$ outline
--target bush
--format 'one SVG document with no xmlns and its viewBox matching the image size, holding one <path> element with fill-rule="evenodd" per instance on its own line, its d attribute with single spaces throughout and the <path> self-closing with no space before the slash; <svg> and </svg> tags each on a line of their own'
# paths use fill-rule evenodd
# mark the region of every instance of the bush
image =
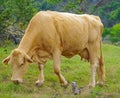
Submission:
<svg viewBox="0 0 120 98">
<path fill-rule="evenodd" d="M 102 36 L 105 37 L 110 34 L 110 30 L 112 29 L 108 28 L 105 27 L 103 31 L 103 32 Z"/>
<path fill-rule="evenodd" d="M 120 40 L 120 23 L 115 25 L 111 28 L 110 37 L 111 35 L 111 41 L 114 42 L 119 42 Z"/>
</svg>

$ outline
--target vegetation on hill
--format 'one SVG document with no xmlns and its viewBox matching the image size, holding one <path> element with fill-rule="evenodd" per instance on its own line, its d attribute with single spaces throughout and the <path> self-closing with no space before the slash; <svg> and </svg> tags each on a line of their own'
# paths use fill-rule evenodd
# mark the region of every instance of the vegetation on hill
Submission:
<svg viewBox="0 0 120 98">
<path fill-rule="evenodd" d="M 26 27 L 32 16 L 36 14 L 38 11 L 45 10 L 52 10 L 69 12 L 74 13 L 80 14 L 83 13 L 94 14 L 100 16 L 101 19 L 104 24 L 105 28 L 103 38 L 104 36 L 104 39 L 109 36 L 108 40 L 109 40 L 112 42 L 118 42 L 119 40 L 118 35 L 120 35 L 119 27 L 120 19 L 120 7 L 119 9 L 120 4 L 120 0 L 20 0 L 18 3 L 18 0 L 0 0 L 0 43 L 1 45 L 2 41 L 11 39 L 16 43 L 18 42 L 16 38 L 20 38 L 24 33 Z M 113 35 L 115 36 L 110 36 Z M 114 27 L 114 31 L 113 29 Z M 112 28 L 112 32 L 111 30 Z M 117 26 L 114 26 L 115 25 Z M 115 37 L 116 36 L 118 37 Z"/>
</svg>

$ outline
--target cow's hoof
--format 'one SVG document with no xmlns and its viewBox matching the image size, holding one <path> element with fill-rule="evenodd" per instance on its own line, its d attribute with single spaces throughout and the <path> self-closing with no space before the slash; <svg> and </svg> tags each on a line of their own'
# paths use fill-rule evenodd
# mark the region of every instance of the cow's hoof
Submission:
<svg viewBox="0 0 120 98">
<path fill-rule="evenodd" d="M 103 87 L 103 84 L 96 84 L 96 86 Z"/>
<path fill-rule="evenodd" d="M 35 83 L 35 86 L 39 87 L 43 85 L 43 83 Z"/>
<path fill-rule="evenodd" d="M 103 85 L 103 83 L 97 82 L 97 84 L 95 85 L 102 87 Z"/>
<path fill-rule="evenodd" d="M 20 81 L 21 80 L 12 80 L 14 84 L 18 85 L 19 84 L 25 84 L 25 81 L 24 80 Z"/>
<path fill-rule="evenodd" d="M 102 87 L 104 83 L 103 82 L 99 82 L 99 80 L 96 85 Z"/>
<path fill-rule="evenodd" d="M 89 88 L 94 88 L 96 87 L 92 85 L 88 85 Z"/>
<path fill-rule="evenodd" d="M 69 83 L 65 84 L 61 83 L 61 86 L 65 88 L 67 88 L 69 85 Z"/>
<path fill-rule="evenodd" d="M 91 84 L 91 83 L 87 86 L 90 88 L 94 88 L 95 86 L 95 84 Z"/>
<path fill-rule="evenodd" d="M 36 81 L 35 86 L 39 87 L 42 86 L 44 82 Z"/>
<path fill-rule="evenodd" d="M 17 85 L 21 83 L 17 80 L 14 80 L 13 83 Z"/>
</svg>

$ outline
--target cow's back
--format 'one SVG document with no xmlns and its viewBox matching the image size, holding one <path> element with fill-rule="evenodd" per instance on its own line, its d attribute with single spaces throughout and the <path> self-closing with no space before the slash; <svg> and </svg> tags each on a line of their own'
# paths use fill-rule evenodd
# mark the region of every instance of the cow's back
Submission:
<svg viewBox="0 0 120 98">
<path fill-rule="evenodd" d="M 33 17 L 29 25 L 31 25 L 27 28 L 30 29 L 34 32 L 31 33 L 34 33 L 34 41 L 33 45 L 35 46 L 36 44 L 40 48 L 46 51 L 51 52 L 55 49 L 53 48 L 60 48 L 60 51 L 61 49 L 63 55 L 70 57 L 81 52 L 83 49 L 87 47 L 88 43 L 94 41 L 98 38 L 99 34 L 99 26 L 101 22 L 93 16 L 89 15 L 78 15 L 74 14 L 57 12 L 51 11 L 41 11 Z"/>
<path fill-rule="evenodd" d="M 97 40 L 97 39 L 100 40 L 100 38 L 99 38 L 101 34 L 100 29 L 100 25 L 102 25 L 101 21 L 100 21 L 99 17 L 92 15 L 82 14 L 84 15 L 79 15 L 67 13 L 50 12 L 47 12 L 52 16 L 56 30 L 60 38 L 62 49 L 63 47 L 63 55 L 67 56 L 71 56 L 70 57 L 81 52 L 82 50 L 86 48 L 89 42 L 93 42 Z"/>
</svg>

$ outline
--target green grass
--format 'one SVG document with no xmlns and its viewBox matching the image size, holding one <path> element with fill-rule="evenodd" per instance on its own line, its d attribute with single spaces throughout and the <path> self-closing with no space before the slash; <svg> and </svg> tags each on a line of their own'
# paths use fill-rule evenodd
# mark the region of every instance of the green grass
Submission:
<svg viewBox="0 0 120 98">
<path fill-rule="evenodd" d="M 120 96 L 120 51 L 120 47 L 106 44 L 103 45 L 103 50 L 105 62 L 106 76 L 106 78 L 105 85 L 101 87 L 97 86 L 91 90 L 87 90 L 82 93 L 78 95 L 74 95 L 72 91 L 71 85 L 70 85 L 66 88 L 61 87 L 57 77 L 54 73 L 53 68 L 52 61 L 48 61 L 45 66 L 44 72 L 45 76 L 45 82 L 43 86 L 41 87 L 36 87 L 35 85 L 35 81 L 37 80 L 39 73 L 39 69 L 38 71 L 37 65 L 33 64 L 29 65 L 29 66 L 26 73 L 24 79 L 25 77 L 26 83 L 24 84 L 17 85 L 13 84 L 10 80 L 11 76 L 11 66 L 9 65 L 6 66 L 1 63 L 2 60 L 7 56 L 8 56 L 12 49 L 13 49 L 18 46 L 14 46 L 13 44 L 2 47 L 0 47 L 0 98 L 53 98 L 51 97 L 58 98 L 85 98 L 83 97 L 90 98 L 94 98 L 98 97 L 110 98 L 119 98 Z M 70 84 L 71 84 L 72 81 L 76 81 L 78 86 L 79 87 L 88 85 L 90 78 L 90 64 L 86 62 L 82 61 L 81 61 L 79 56 L 75 56 L 74 58 L 68 59 L 64 57 L 62 57 L 62 62 L 61 67 L 62 73 Z"/>
</svg>

